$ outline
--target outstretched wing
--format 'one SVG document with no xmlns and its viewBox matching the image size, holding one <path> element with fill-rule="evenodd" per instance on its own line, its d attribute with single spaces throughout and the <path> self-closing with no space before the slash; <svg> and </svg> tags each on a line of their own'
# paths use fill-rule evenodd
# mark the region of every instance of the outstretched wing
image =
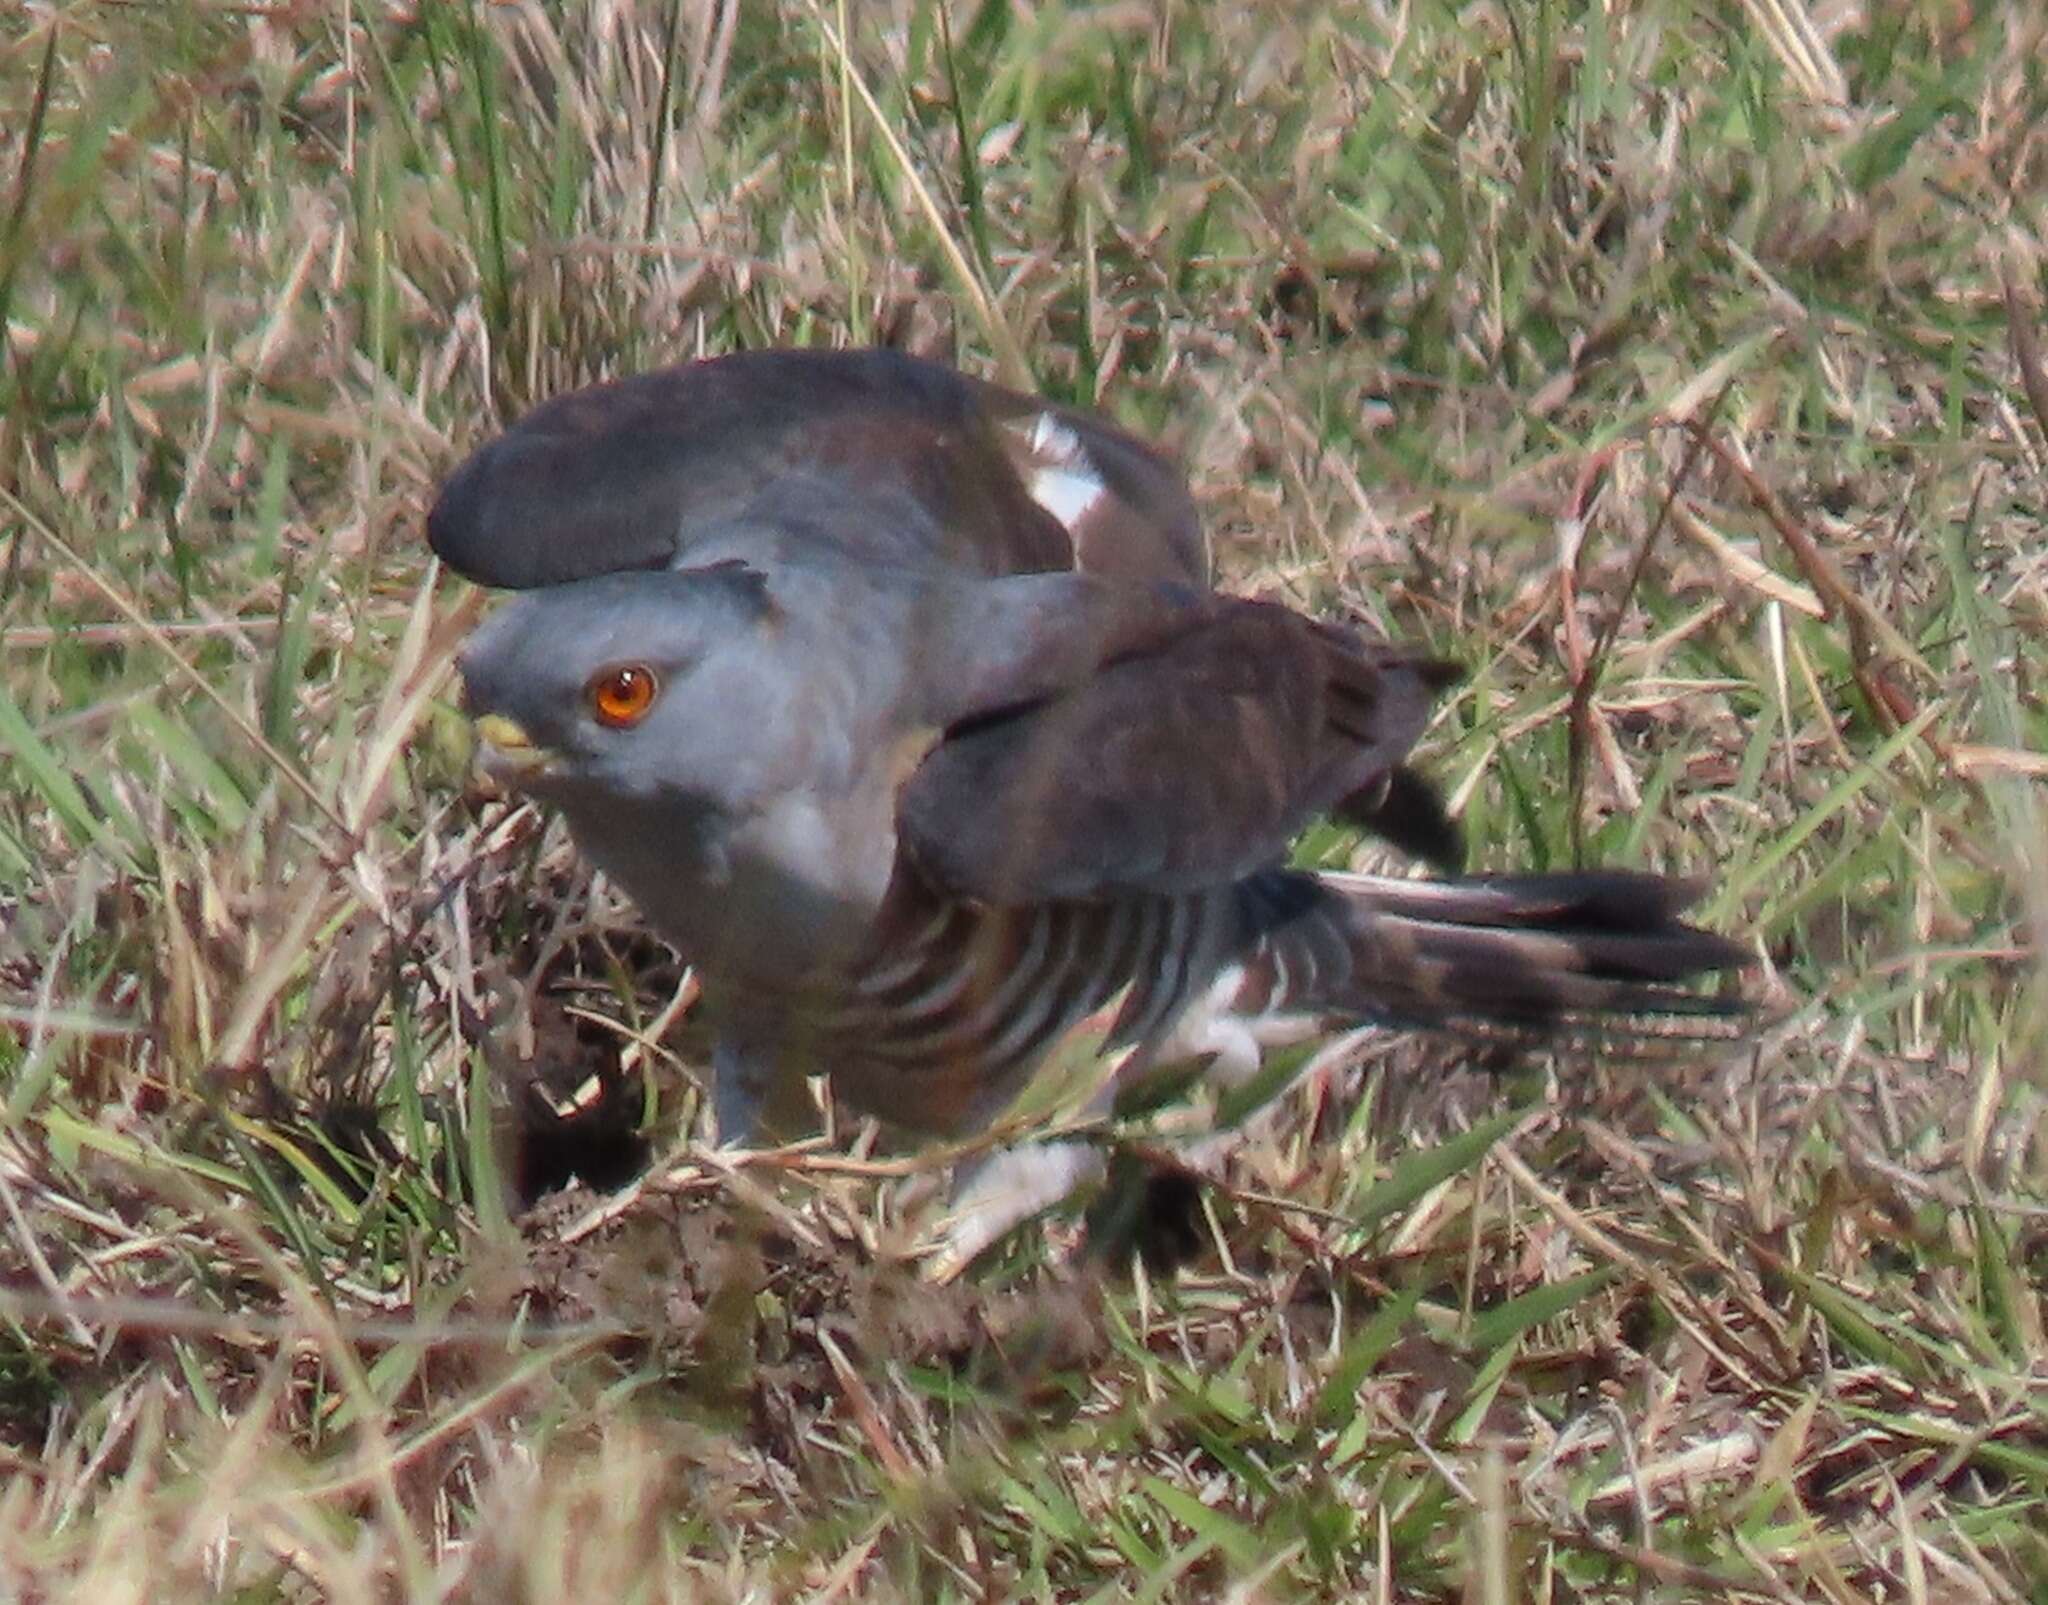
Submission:
<svg viewBox="0 0 2048 1605">
<path fill-rule="evenodd" d="M 944 891 L 997 904 L 1199 886 L 1249 873 L 1281 859 L 1292 836 L 1318 816 L 1387 782 L 1425 725 L 1430 695 L 1453 671 L 1271 604 L 1155 586 L 1140 606 L 1131 587 L 1102 587 L 1036 619 L 1032 652 L 1013 652 L 995 631 L 981 661 L 957 676 L 969 706 L 950 723 L 899 794 L 899 841 L 915 867 Z"/>
<path fill-rule="evenodd" d="M 836 490 L 848 504 L 907 510 L 908 516 L 850 518 L 832 537 L 836 553 L 859 560 L 994 575 L 1080 569 L 1200 583 L 1205 572 L 1195 512 L 1179 474 L 1165 457 L 1095 415 L 1053 407 L 897 352 L 784 350 L 735 354 L 597 385 L 551 399 L 472 455 L 449 478 L 428 517 L 428 543 L 454 569 L 481 584 L 526 589 L 622 570 L 689 566 L 693 545 L 793 479 Z"/>
</svg>

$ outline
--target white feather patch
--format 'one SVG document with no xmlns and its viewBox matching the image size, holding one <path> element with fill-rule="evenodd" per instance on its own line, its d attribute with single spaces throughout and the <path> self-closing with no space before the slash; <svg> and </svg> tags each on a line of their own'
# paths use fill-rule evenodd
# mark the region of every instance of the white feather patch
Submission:
<svg viewBox="0 0 2048 1605">
<path fill-rule="evenodd" d="M 1077 435 L 1050 413 L 1042 413 L 1035 420 L 1028 445 L 1037 462 L 1026 483 L 1033 499 L 1072 531 L 1105 494 L 1106 485 L 1092 466 Z"/>
</svg>

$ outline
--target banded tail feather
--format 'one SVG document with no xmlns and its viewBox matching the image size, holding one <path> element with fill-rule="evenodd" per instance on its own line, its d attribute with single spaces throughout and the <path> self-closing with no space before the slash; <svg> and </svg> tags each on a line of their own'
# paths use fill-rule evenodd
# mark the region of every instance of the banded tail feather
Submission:
<svg viewBox="0 0 2048 1605">
<path fill-rule="evenodd" d="M 1277 870 L 1248 877 L 1215 894 L 1044 906 L 1032 919 L 1134 919 L 1159 939 L 1135 948 L 1085 947 L 1077 1003 L 1127 994 L 1105 1041 L 1131 1049 L 1097 1095 L 1104 1109 L 1121 1083 L 1192 1065 L 1219 1081 L 1239 1082 L 1257 1073 L 1265 1049 L 1298 1042 L 1347 1019 L 1432 1028 L 1492 1044 L 1592 1046 L 1639 1061 L 1738 1033 L 1742 1003 L 1687 989 L 1680 983 L 1742 966 L 1744 950 L 1679 918 L 1699 889 L 1691 883 L 1631 871 L 1519 875 L 1437 882 Z M 1006 1230 L 1102 1172 L 1101 1151 L 1072 1141 L 999 1151 L 967 1174 L 940 1233 L 928 1274 L 949 1279 Z M 958 1061 L 927 1067 L 927 1097 L 974 1083 Z M 1017 1062 L 1005 1067 L 1005 1099 L 1031 1067 Z"/>
<path fill-rule="evenodd" d="M 1726 1021 L 1744 1012 L 1741 1003 L 1687 989 L 1681 982 L 1742 967 L 1748 959 L 1740 945 L 1686 923 L 1679 915 L 1703 890 L 1698 884 L 1640 871 L 1586 871 L 1426 881 L 1343 873 L 1269 877 L 1259 893 L 1267 904 L 1250 944 L 1232 1012 L 1250 1016 L 1310 1012 L 1434 1028 L 1506 1028 L 1523 1034 L 1601 1037 L 1727 1035 Z"/>
<path fill-rule="evenodd" d="M 1680 984 L 1745 962 L 1742 949 L 1679 918 L 1699 888 L 1648 873 L 1592 872 L 1429 881 L 1275 870 L 1220 888 L 1002 908 L 959 902 L 921 903 L 894 922 L 892 936 L 864 966 L 799 1005 L 807 1038 L 852 1103 L 909 1128 L 960 1131 L 994 1118 L 1070 1029 L 1121 999 L 1106 1037 L 1151 1065 L 1215 1058 L 1240 1075 L 1255 1067 L 1260 1048 L 1345 1020 L 1381 1021 L 1481 1036 L 1627 1046 L 1634 1041 L 1694 1041 L 1730 1035 L 1742 1005 Z"/>
</svg>

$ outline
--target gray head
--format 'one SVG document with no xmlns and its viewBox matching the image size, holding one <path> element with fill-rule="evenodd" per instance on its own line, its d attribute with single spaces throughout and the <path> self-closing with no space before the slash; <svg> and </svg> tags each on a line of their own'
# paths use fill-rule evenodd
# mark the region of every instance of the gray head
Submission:
<svg viewBox="0 0 2048 1605">
<path fill-rule="evenodd" d="M 787 976 L 842 956 L 861 940 L 892 872 L 895 775 L 876 731 L 886 727 L 895 692 L 878 632 L 901 624 L 859 591 L 857 576 L 828 566 L 758 567 L 728 563 L 687 570 L 612 574 L 524 593 L 497 612 L 473 635 L 459 660 L 487 771 L 562 808 L 581 847 L 706 974 Z"/>
<path fill-rule="evenodd" d="M 780 784 L 815 721 L 796 703 L 803 682 L 775 669 L 784 620 L 763 574 L 735 563 L 684 571 L 611 574 L 528 593 L 499 610 L 477 630 L 459 657 L 467 707 L 476 720 L 485 768 L 518 788 L 569 806 L 630 802 L 736 807 Z"/>
</svg>

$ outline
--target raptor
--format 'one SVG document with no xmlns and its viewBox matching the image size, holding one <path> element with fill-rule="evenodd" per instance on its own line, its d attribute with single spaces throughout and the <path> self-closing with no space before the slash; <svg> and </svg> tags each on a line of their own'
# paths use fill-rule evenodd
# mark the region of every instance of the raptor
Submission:
<svg viewBox="0 0 2048 1605">
<path fill-rule="evenodd" d="M 467 644 L 460 666 L 488 768 L 565 814 L 575 840 L 696 968 L 714 1030 L 712 1101 L 721 1138 L 749 1144 L 802 1123 L 805 1077 L 823 1074 L 846 1102 L 901 1129 L 958 1134 L 987 1126 L 1074 1024 L 1109 1006 L 1130 1073 L 1183 1061 L 1255 1064 L 1262 1046 L 1338 1020 L 1619 1034 L 1716 1016 L 1725 1006 L 1684 983 L 1743 963 L 1740 946 L 1682 921 L 1692 883 L 1636 871 L 1388 878 L 1287 868 L 1288 843 L 1309 823 L 1334 814 L 1452 870 L 1461 844 L 1430 786 L 1405 765 L 1450 668 L 1337 623 L 1211 589 L 1185 482 L 1163 455 L 1094 414 L 1046 404 L 892 352 L 771 352 L 716 359 L 580 391 L 540 407 L 457 469 L 429 519 L 433 548 L 474 581 L 521 590 Z"/>
</svg>

